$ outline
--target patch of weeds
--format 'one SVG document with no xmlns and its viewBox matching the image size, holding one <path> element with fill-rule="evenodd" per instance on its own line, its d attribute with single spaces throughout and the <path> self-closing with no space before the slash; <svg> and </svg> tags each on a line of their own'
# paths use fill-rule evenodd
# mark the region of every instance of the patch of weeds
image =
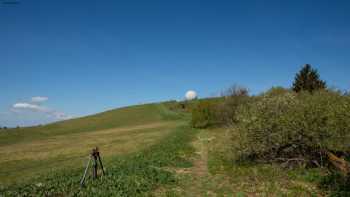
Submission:
<svg viewBox="0 0 350 197">
<path fill-rule="evenodd" d="M 211 151 L 209 152 L 208 161 L 208 169 L 210 173 L 215 174 L 225 169 L 230 168 L 231 168 L 232 164 L 232 161 L 228 160 L 230 159 L 227 159 L 225 154 L 221 152 Z"/>
<path fill-rule="evenodd" d="M 288 173 L 288 177 L 291 179 L 306 181 L 307 182 L 318 183 L 322 178 L 325 173 L 325 169 L 319 168 L 313 168 L 309 169 L 301 168 L 296 168 L 298 169 L 289 170 Z"/>
<path fill-rule="evenodd" d="M 245 197 L 246 196 L 244 192 L 237 192 L 236 195 L 236 197 Z"/>
<path fill-rule="evenodd" d="M 166 196 L 167 197 L 178 197 L 182 195 L 179 195 L 176 191 L 172 190 L 168 190 L 168 192 L 167 190 L 165 194 Z"/>
</svg>

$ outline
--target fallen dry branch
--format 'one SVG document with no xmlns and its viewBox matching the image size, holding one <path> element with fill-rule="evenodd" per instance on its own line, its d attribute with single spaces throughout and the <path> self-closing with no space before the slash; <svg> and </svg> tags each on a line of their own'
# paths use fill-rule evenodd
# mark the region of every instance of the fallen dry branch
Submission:
<svg viewBox="0 0 350 197">
<path fill-rule="evenodd" d="M 328 157 L 329 162 L 335 167 L 344 175 L 346 176 L 350 174 L 350 166 L 349 162 L 346 161 L 342 158 L 337 157 L 336 155 L 328 151 L 325 151 L 325 153 Z"/>
<path fill-rule="evenodd" d="M 306 159 L 300 158 L 276 158 L 275 160 L 279 162 L 282 162 L 281 166 L 284 167 L 288 167 L 298 165 L 298 166 L 302 166 L 307 162 Z"/>
</svg>

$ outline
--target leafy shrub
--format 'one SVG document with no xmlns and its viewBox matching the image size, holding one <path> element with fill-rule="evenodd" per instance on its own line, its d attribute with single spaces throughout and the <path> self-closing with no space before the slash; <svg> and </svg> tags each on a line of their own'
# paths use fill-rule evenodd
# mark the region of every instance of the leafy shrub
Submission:
<svg viewBox="0 0 350 197">
<path fill-rule="evenodd" d="M 220 126 L 230 124 L 236 121 L 236 112 L 239 106 L 244 104 L 249 101 L 250 98 L 248 94 L 248 89 L 236 85 L 226 90 L 222 93 L 221 97 L 204 99 L 202 100 L 197 100 L 195 104 L 192 104 L 192 126 L 196 128 L 205 128 L 209 126 Z"/>
<path fill-rule="evenodd" d="M 165 106 L 171 111 L 180 112 L 191 112 L 192 109 L 195 102 L 196 102 L 196 98 L 195 100 L 187 101 L 172 101 L 164 102 Z"/>
<path fill-rule="evenodd" d="M 299 94 L 294 93 L 290 91 L 282 91 L 274 89 L 260 96 L 255 101 L 243 106 L 238 109 L 237 118 L 239 124 L 233 129 L 239 129 L 239 135 L 233 136 L 240 139 L 240 144 L 234 147 L 243 155 L 266 161 L 282 161 L 286 164 L 296 163 L 322 165 L 323 155 L 322 150 L 341 151 L 345 151 L 349 150 L 350 135 L 350 99 L 335 92 L 325 91 L 315 92 L 312 94 L 306 92 Z"/>
<path fill-rule="evenodd" d="M 200 100 L 197 105 L 193 108 L 192 113 L 192 119 L 191 123 L 194 128 L 203 128 L 208 127 L 211 123 L 213 118 L 214 112 L 214 107 L 212 103 L 210 101 L 206 100 Z"/>
<path fill-rule="evenodd" d="M 219 121 L 220 117 L 217 116 L 219 115 L 217 112 L 218 110 L 218 106 L 222 103 L 223 103 L 223 98 L 221 97 L 216 97 L 212 98 L 209 98 L 200 100 L 196 100 L 198 101 L 192 103 L 192 107 L 191 111 L 192 119 L 191 123 L 193 127 L 198 128 L 204 128 L 210 126 L 214 126 L 218 124 L 220 120 Z"/>
<path fill-rule="evenodd" d="M 238 107 L 245 104 L 249 101 L 249 98 L 248 89 L 245 88 L 240 86 L 235 85 L 223 92 L 223 96 L 224 100 L 216 107 L 215 116 L 216 121 L 224 125 L 235 123 L 237 122 L 236 114 L 237 112 Z"/>
</svg>

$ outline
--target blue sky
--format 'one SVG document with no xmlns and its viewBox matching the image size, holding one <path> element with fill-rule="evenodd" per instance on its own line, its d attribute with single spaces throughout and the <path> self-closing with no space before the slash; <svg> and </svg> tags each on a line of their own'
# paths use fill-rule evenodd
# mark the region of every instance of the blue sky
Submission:
<svg viewBox="0 0 350 197">
<path fill-rule="evenodd" d="M 30 125 L 55 121 L 62 117 L 74 117 L 91 114 L 113 108 L 141 103 L 183 98 L 186 91 L 190 89 L 197 91 L 200 97 L 212 96 L 235 83 L 246 86 L 255 94 L 277 85 L 287 87 L 291 86 L 295 74 L 303 64 L 309 63 L 319 70 L 321 76 L 329 85 L 344 89 L 350 89 L 350 84 L 348 74 L 350 70 L 350 1 L 297 0 L 289 1 L 203 1 L 180 0 L 174 1 L 161 0 L 157 1 L 63 1 L 18 0 L 16 4 L 6 4 L 4 0 L 0 0 L 0 66 L 1 70 L 0 85 L 0 126 Z M 21 109 L 14 109 L 15 103 L 27 104 Z M 32 97 L 48 98 L 33 102 Z"/>
</svg>

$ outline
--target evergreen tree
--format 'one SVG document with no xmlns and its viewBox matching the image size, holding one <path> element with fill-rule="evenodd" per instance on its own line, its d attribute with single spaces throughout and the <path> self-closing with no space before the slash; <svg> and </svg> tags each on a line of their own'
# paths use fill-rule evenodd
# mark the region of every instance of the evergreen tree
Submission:
<svg viewBox="0 0 350 197">
<path fill-rule="evenodd" d="M 315 90 L 326 89 L 326 82 L 320 79 L 320 77 L 317 70 L 312 68 L 310 64 L 306 64 L 300 71 L 300 72 L 296 74 L 295 80 L 293 84 L 293 89 L 295 92 L 306 91 L 312 92 Z"/>
</svg>

